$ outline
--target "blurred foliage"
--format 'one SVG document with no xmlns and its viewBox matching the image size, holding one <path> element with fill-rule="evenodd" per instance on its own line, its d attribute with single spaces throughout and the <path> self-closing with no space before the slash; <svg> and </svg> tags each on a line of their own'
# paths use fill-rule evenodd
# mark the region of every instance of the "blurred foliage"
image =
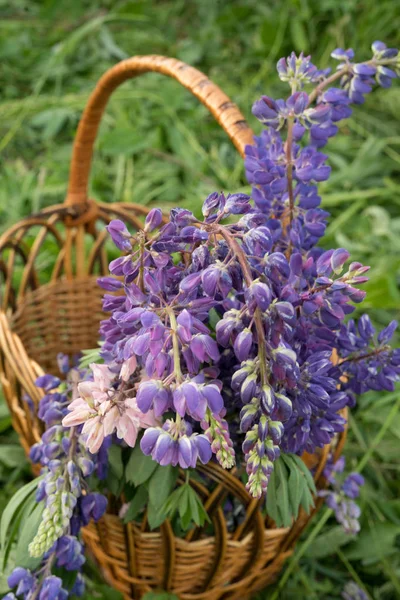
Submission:
<svg viewBox="0 0 400 600">
<path fill-rule="evenodd" d="M 103 72 L 118 61 L 134 54 L 165 54 L 182 59 L 204 71 L 235 100 L 257 133 L 260 129 L 251 114 L 251 104 L 262 92 L 278 98 L 288 92 L 275 73 L 276 60 L 294 50 L 310 53 L 318 66 L 326 66 L 332 48 L 352 46 L 360 58 L 368 56 L 370 43 L 378 38 L 393 46 L 400 46 L 400 12 L 394 0 L 263 0 L 28 0 L 0 1 L 0 232 L 22 217 L 45 206 L 64 201 L 72 139 L 88 95 Z M 166 207 L 179 204 L 198 211 L 203 197 L 217 188 L 233 192 L 246 187 L 241 160 L 223 132 L 199 103 L 175 82 L 152 73 L 126 83 L 114 93 L 100 128 L 92 172 L 91 195 L 104 201 L 122 200 Z M 324 207 L 332 213 L 325 246 L 344 246 L 351 251 L 353 259 L 372 265 L 365 307 L 379 325 L 398 315 L 400 304 L 400 117 L 400 86 L 395 84 L 393 89 L 376 91 L 342 128 L 341 134 L 327 146 L 334 174 L 321 188 Z M 399 459 L 400 420 L 397 393 L 383 396 L 372 393 L 362 399 L 352 416 L 346 454 L 351 467 L 364 460 L 367 483 L 362 495 L 363 530 L 356 542 L 344 537 L 331 518 L 299 559 L 291 562 L 291 577 L 278 597 L 283 599 L 338 599 L 345 582 L 350 578 L 363 582 L 371 598 L 386 600 L 400 597 L 400 508 Z M 4 408 L 0 407 L 0 512 L 10 494 L 29 476 Z M 89 597 L 117 597 L 97 582 L 95 571 L 89 569 Z M 299 548 L 305 548 L 313 530 L 308 529 Z M 271 589 L 259 596 L 264 600 L 276 593 Z"/>
</svg>

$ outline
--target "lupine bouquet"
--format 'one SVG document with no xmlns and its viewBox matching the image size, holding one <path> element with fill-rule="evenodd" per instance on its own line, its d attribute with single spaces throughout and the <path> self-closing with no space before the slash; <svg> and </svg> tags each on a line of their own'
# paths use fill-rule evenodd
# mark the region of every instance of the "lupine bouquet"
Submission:
<svg viewBox="0 0 400 600">
<path fill-rule="evenodd" d="M 173 491 L 178 467 L 195 477 L 198 463 L 218 462 L 224 470 L 235 466 L 250 495 L 263 500 L 263 508 L 279 503 L 274 477 L 284 478 L 294 468 L 308 481 L 312 479 L 299 458 L 304 452 L 316 453 L 345 428 L 344 408 L 355 406 L 356 396 L 369 390 L 392 390 L 400 375 L 400 351 L 388 345 L 396 327 L 395 321 L 377 334 L 367 314 L 355 320 L 348 318 L 366 294 L 358 287 L 367 281 L 368 267 L 351 260 L 345 248 L 324 251 L 318 245 L 325 232 L 328 213 L 321 209 L 317 183 L 328 180 L 331 170 L 321 150 L 338 131 L 338 123 L 351 115 L 351 104 L 361 104 L 376 83 L 387 88 L 400 73 L 400 53 L 375 41 L 371 60 L 357 64 L 352 50 L 336 49 L 331 56 L 340 62 L 335 71 L 317 69 L 306 56 L 293 54 L 277 63 L 279 78 L 290 86 L 290 96 L 284 101 L 264 96 L 253 105 L 253 113 L 266 128 L 246 150 L 245 167 L 252 195 L 213 193 L 204 200 L 201 220 L 184 208 L 174 208 L 166 220 L 159 209 L 150 210 L 142 230 L 132 235 L 121 220 L 113 220 L 107 229 L 121 255 L 110 263 L 110 276 L 98 280 L 105 291 L 103 309 L 111 315 L 100 324 L 101 350 L 98 360 L 87 370 L 73 369 L 64 384 L 48 375 L 37 382 L 46 392 L 39 413 L 47 427 L 42 443 L 32 448 L 31 459 L 44 465 L 36 497 L 44 506 L 42 521 L 30 546 L 31 555 L 43 558 L 33 571 L 17 568 L 9 578 L 10 588 L 18 588 L 6 598 L 66 598 L 81 591 L 81 578 L 68 588 L 62 586 L 62 579 L 52 574 L 53 565 L 75 570 L 83 561 L 79 527 L 104 514 L 106 499 L 92 488 L 123 494 L 122 516 L 134 519 L 146 503 L 152 503 L 151 477 L 162 468 L 176 476 L 158 477 L 169 489 L 153 486 L 164 500 L 157 512 L 180 520 L 177 534 L 191 524 L 182 510 L 183 494 L 192 489 L 186 484 Z M 335 488 L 325 496 L 348 532 L 357 532 L 359 511 L 353 501 L 363 477 L 353 472 L 340 487 L 337 477 L 345 465 L 329 463 L 324 475 Z M 107 470 L 107 457 L 119 452 L 129 486 L 100 481 Z M 198 498 L 196 522 L 207 517 Z M 230 519 L 228 501 L 224 510 Z M 154 526 L 162 520 L 153 517 Z"/>
</svg>

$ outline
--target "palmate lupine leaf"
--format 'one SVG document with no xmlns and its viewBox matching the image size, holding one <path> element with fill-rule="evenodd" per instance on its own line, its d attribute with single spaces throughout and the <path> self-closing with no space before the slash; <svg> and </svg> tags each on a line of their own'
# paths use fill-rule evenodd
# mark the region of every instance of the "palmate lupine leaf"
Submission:
<svg viewBox="0 0 400 600">
<path fill-rule="evenodd" d="M 206 521 L 210 521 L 209 517 L 197 492 L 186 482 L 185 484 L 175 490 L 170 496 L 162 508 L 162 511 L 171 519 L 178 511 L 182 528 L 184 530 L 188 529 L 191 523 L 195 523 L 198 526 L 203 526 Z"/>
<path fill-rule="evenodd" d="M 269 483 L 266 503 L 267 513 L 275 522 L 278 527 L 286 527 L 290 526 L 293 520 L 297 518 L 299 511 L 301 505 L 308 514 L 314 506 L 314 501 L 313 496 L 316 492 L 315 484 L 310 472 L 304 463 L 298 456 L 291 454 L 284 454 L 277 460 Z"/>
</svg>

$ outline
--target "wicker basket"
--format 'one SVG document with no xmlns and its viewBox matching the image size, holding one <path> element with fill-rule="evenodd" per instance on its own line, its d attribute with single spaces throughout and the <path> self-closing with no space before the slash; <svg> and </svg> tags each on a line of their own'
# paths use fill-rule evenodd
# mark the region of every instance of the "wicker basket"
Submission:
<svg viewBox="0 0 400 600">
<path fill-rule="evenodd" d="M 102 291 L 96 284 L 97 275 L 108 273 L 104 223 L 117 216 L 138 229 L 147 210 L 139 205 L 98 203 L 86 197 L 93 146 L 102 114 L 113 89 L 126 80 L 152 70 L 174 78 L 193 93 L 210 111 L 230 137 L 239 152 L 243 155 L 245 145 L 253 142 L 253 134 L 239 110 L 221 90 L 197 70 L 177 60 L 158 56 L 141 56 L 125 60 L 111 69 L 102 77 L 90 98 L 78 128 L 73 150 L 68 191 L 64 204 L 51 207 L 18 223 L 0 238 L 0 268 L 4 281 L 0 289 L 0 380 L 11 412 L 13 425 L 26 452 L 40 438 L 42 427 L 34 412 L 42 394 L 34 384 L 36 377 L 43 372 L 57 372 L 56 355 L 59 351 L 72 356 L 84 348 L 94 347 L 97 341 L 99 322 L 102 317 L 101 302 Z M 106 579 L 127 598 L 140 598 L 148 591 L 159 588 L 173 592 L 183 600 L 245 599 L 274 580 L 310 517 L 302 513 L 290 528 L 278 528 L 263 518 L 258 501 L 251 498 L 234 471 L 228 472 L 212 463 L 199 467 L 204 483 L 192 482 L 203 501 L 213 525 L 211 534 L 195 528 L 184 539 L 175 537 L 170 524 L 166 521 L 157 532 L 148 530 L 146 517 L 141 524 L 123 524 L 116 514 L 120 505 L 118 499 L 111 499 L 109 511 L 99 523 L 90 525 L 83 531 L 86 544 L 101 568 Z M 227 526 L 221 504 L 227 496 L 243 506 L 242 521 L 233 530 Z M 325 485 L 321 475 L 330 447 L 316 455 L 303 457 L 309 467 L 314 467 L 317 486 Z M 345 433 L 333 443 L 335 455 L 339 457 L 345 438 Z M 49 255 L 53 257 L 53 264 L 49 265 Z"/>
</svg>

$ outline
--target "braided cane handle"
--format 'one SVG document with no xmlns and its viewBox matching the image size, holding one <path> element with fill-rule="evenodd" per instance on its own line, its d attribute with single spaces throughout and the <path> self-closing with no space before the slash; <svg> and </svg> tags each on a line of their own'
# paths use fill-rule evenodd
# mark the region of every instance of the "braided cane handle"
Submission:
<svg viewBox="0 0 400 600">
<path fill-rule="evenodd" d="M 78 127 L 73 149 L 68 189 L 65 201 L 67 205 L 74 205 L 85 204 L 88 200 L 88 183 L 93 152 L 93 147 L 102 115 L 109 98 L 113 91 L 126 80 L 148 72 L 158 72 L 175 79 L 190 91 L 202 102 L 229 136 L 242 156 L 245 146 L 253 143 L 253 133 L 236 105 L 213 83 L 202 73 L 196 69 L 178 60 L 161 56 L 134 56 L 121 62 L 109 70 L 102 76 L 90 97 Z"/>
</svg>

